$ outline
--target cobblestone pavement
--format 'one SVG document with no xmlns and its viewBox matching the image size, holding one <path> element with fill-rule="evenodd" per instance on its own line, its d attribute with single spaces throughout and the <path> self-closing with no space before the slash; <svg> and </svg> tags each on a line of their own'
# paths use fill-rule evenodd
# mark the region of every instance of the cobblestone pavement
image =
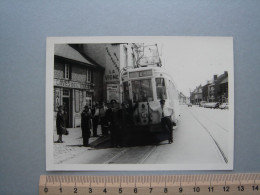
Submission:
<svg viewBox="0 0 260 195">
<path fill-rule="evenodd" d="M 54 135 L 54 145 L 53 143 L 54 149 L 54 164 L 59 164 L 64 162 L 65 161 L 73 158 L 81 153 L 85 152 L 91 148 L 89 147 L 83 147 L 83 143 L 82 134 L 81 128 L 70 128 L 69 130 L 68 128 L 69 134 L 70 135 L 63 135 L 62 140 L 63 138 L 64 143 L 55 143 L 56 140 L 57 142 L 58 136 L 55 130 Z M 90 145 L 93 145 L 93 143 L 97 142 L 97 139 L 101 140 L 99 139 L 101 138 L 94 137 L 90 137 L 89 141 Z M 98 130 L 98 135 L 100 135 L 100 127 Z"/>
</svg>

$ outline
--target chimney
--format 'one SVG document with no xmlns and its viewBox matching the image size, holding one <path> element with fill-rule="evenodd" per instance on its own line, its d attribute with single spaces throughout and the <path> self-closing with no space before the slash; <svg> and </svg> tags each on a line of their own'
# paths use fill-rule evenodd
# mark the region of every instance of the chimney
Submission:
<svg viewBox="0 0 260 195">
<path fill-rule="evenodd" d="M 217 79 L 217 75 L 214 75 L 213 80 L 216 81 Z"/>
</svg>

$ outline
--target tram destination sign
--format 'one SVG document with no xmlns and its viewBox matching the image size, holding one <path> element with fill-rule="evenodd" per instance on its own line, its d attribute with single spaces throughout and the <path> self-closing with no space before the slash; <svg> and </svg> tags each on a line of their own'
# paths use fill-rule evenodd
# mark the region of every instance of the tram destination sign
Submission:
<svg viewBox="0 0 260 195">
<path fill-rule="evenodd" d="M 145 70 L 145 71 L 131 72 L 129 74 L 129 78 L 134 78 L 141 77 L 152 76 L 152 70 Z"/>
</svg>

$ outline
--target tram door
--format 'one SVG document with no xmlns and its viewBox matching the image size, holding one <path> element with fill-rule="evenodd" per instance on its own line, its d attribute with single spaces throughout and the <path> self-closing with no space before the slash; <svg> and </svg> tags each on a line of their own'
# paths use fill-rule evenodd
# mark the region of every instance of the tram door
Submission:
<svg viewBox="0 0 260 195">
<path fill-rule="evenodd" d="M 63 99 L 62 97 L 63 105 L 64 112 L 65 124 L 66 128 L 70 128 L 71 127 L 70 123 L 71 123 L 70 115 L 71 117 L 71 112 L 70 105 L 71 107 L 70 100 L 70 90 L 64 89 L 63 92 Z"/>
</svg>

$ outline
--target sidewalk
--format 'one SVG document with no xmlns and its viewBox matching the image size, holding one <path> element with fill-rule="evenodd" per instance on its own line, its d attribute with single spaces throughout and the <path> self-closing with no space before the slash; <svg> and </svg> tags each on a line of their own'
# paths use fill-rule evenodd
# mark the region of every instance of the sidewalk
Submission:
<svg viewBox="0 0 260 195">
<path fill-rule="evenodd" d="M 83 147 L 83 143 L 82 134 L 81 128 L 69 128 L 68 131 L 69 131 L 69 135 L 63 135 L 62 137 L 62 141 L 63 139 L 64 143 L 55 143 L 56 140 L 57 142 L 58 136 L 55 130 L 54 132 L 53 139 L 54 144 L 53 142 L 54 149 L 53 147 L 54 155 L 54 162 L 55 164 L 59 164 L 66 160 L 71 159 L 87 150 L 91 149 L 91 147 L 95 147 L 99 145 L 99 144 L 109 140 L 110 139 L 109 135 L 108 137 L 93 137 L 91 136 L 89 140 L 90 147 Z M 97 133 L 99 135 L 101 135 L 101 129 L 99 126 Z"/>
</svg>

